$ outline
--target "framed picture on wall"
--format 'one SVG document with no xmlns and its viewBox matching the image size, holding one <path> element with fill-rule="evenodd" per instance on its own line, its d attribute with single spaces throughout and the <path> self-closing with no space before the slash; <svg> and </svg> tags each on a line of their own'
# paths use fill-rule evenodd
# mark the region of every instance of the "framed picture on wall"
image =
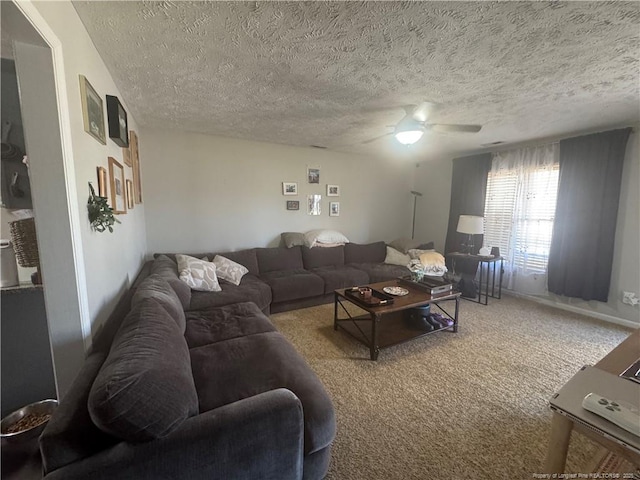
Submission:
<svg viewBox="0 0 640 480">
<path fill-rule="evenodd" d="M 298 193 L 298 187 L 297 183 L 293 182 L 284 182 L 282 183 L 283 195 L 297 195 Z"/>
<path fill-rule="evenodd" d="M 106 145 L 105 127 L 104 120 L 104 112 L 102 99 L 88 81 L 83 75 L 79 75 L 83 120 L 84 130 L 101 143 Z"/>
<path fill-rule="evenodd" d="M 308 167 L 307 170 L 307 175 L 308 183 L 311 184 L 319 184 L 320 182 L 320 169 L 317 167 Z"/>
<path fill-rule="evenodd" d="M 129 148 L 132 165 L 134 196 L 134 201 L 138 204 L 142 203 L 141 180 L 139 157 L 139 144 L 137 134 L 132 129 L 129 133 Z"/>
<path fill-rule="evenodd" d="M 122 148 L 123 160 L 124 164 L 132 168 L 132 164 L 130 151 L 129 147 L 124 147 Z"/>
<path fill-rule="evenodd" d="M 127 209 L 131 210 L 132 209 L 133 209 L 135 204 L 134 199 L 133 182 L 127 178 L 126 183 L 126 195 Z"/>
<path fill-rule="evenodd" d="M 321 215 L 321 201 L 322 195 L 308 195 L 308 215 Z"/>
<path fill-rule="evenodd" d="M 127 113 L 117 97 L 108 94 L 106 97 L 108 120 L 109 137 L 118 145 L 122 147 L 128 147 L 129 143 Z"/>
<path fill-rule="evenodd" d="M 107 175 L 107 170 L 102 167 L 97 167 L 98 187 L 98 196 L 105 198 L 107 197 L 107 184 L 108 180 Z"/>
<path fill-rule="evenodd" d="M 122 165 L 118 161 L 111 157 L 108 157 L 109 165 L 110 189 L 110 202 L 114 214 L 126 214 L 126 199 L 124 169 Z"/>
<path fill-rule="evenodd" d="M 289 210 L 299 210 L 299 201 L 287 201 L 286 204 L 286 209 Z"/>
<path fill-rule="evenodd" d="M 335 217 L 339 216 L 340 212 L 340 203 L 338 202 L 330 202 L 329 215 Z"/>
<path fill-rule="evenodd" d="M 327 196 L 340 196 L 340 187 L 337 185 L 333 185 L 327 184 Z"/>
</svg>

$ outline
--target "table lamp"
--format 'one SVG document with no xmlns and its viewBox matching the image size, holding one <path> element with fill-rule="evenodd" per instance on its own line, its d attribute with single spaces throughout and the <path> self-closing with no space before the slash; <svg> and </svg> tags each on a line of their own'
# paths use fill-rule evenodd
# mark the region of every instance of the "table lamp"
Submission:
<svg viewBox="0 0 640 480">
<path fill-rule="evenodd" d="M 460 215 L 457 227 L 457 232 L 467 234 L 468 238 L 466 248 L 468 254 L 473 254 L 474 245 L 473 242 L 473 235 L 479 234 L 483 234 L 484 230 L 484 218 L 479 216 L 467 215 Z"/>
</svg>

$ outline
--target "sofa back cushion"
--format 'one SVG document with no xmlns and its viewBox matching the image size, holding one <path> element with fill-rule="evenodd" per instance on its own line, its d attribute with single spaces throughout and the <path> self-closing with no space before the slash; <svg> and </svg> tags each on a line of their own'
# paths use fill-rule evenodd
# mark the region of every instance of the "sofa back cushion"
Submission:
<svg viewBox="0 0 640 480">
<path fill-rule="evenodd" d="M 303 263 L 301 250 L 301 246 L 295 246 L 291 248 L 261 248 L 257 249 L 257 256 L 260 274 L 276 271 L 284 271 L 302 269 L 304 268 Z"/>
<path fill-rule="evenodd" d="M 258 259 L 257 261 L 256 249 L 249 249 L 232 252 L 225 252 L 214 254 L 208 256 L 213 259 L 217 254 L 242 265 L 248 269 L 250 274 L 259 275 Z"/>
<path fill-rule="evenodd" d="M 383 263 L 386 256 L 386 245 L 384 241 L 367 244 L 361 244 L 349 243 L 344 246 L 345 264 L 358 263 Z"/>
<path fill-rule="evenodd" d="M 191 371 L 190 357 L 185 338 L 174 320 L 160 303 L 152 298 L 146 298 L 135 305 L 123 322 L 115 337 L 109 354 L 91 388 L 88 400 L 88 408 L 92 420 L 101 430 L 126 441 L 134 442 L 145 441 L 165 436 L 180 426 L 185 419 L 198 413 L 198 400 Z"/>
<path fill-rule="evenodd" d="M 158 274 L 152 274 L 144 279 L 140 284 L 133 295 L 131 304 L 132 308 L 139 303 L 148 298 L 153 298 L 169 313 L 176 323 L 183 335 L 186 327 L 185 315 L 182 304 L 177 294 L 167 281 Z"/>
<path fill-rule="evenodd" d="M 322 267 L 331 266 L 339 267 L 345 265 L 344 246 L 339 246 L 327 248 L 318 248 L 320 247 L 310 248 L 306 247 L 302 247 L 302 253 L 304 268 L 308 270 Z"/>
<path fill-rule="evenodd" d="M 150 274 L 155 274 L 160 276 L 166 280 L 175 292 L 182 304 L 183 310 L 188 309 L 191 301 L 191 291 L 190 287 L 180 280 L 176 261 L 165 255 L 159 255 L 153 262 L 150 269 Z"/>
</svg>

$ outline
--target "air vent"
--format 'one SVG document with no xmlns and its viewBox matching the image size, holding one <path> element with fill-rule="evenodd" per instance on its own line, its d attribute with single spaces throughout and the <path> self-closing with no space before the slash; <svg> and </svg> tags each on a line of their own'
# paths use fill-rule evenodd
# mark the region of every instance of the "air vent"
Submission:
<svg viewBox="0 0 640 480">
<path fill-rule="evenodd" d="M 314 145 L 310 145 L 310 147 L 320 149 L 327 149 L 327 147 L 325 146 Z"/>
<path fill-rule="evenodd" d="M 489 143 L 483 144 L 481 144 L 481 146 L 486 147 L 495 146 L 500 145 L 506 143 L 503 141 L 498 141 Z"/>
</svg>

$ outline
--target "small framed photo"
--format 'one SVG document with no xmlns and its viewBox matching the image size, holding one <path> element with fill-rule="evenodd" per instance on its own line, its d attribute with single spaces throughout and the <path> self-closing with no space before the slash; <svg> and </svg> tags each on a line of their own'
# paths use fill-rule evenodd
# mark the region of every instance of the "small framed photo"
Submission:
<svg viewBox="0 0 640 480">
<path fill-rule="evenodd" d="M 322 195 L 308 195 L 308 215 L 321 215 L 321 201 Z"/>
<path fill-rule="evenodd" d="M 299 201 L 286 201 L 286 209 L 289 210 L 299 210 Z"/>
<path fill-rule="evenodd" d="M 134 200 L 134 196 L 133 183 L 131 180 L 127 179 L 126 182 L 126 193 L 127 209 L 129 210 L 133 209 L 135 204 Z"/>
<path fill-rule="evenodd" d="M 298 195 L 298 187 L 297 183 L 293 182 L 283 182 L 282 185 L 283 195 Z"/>
<path fill-rule="evenodd" d="M 110 189 L 110 195 L 111 205 L 114 214 L 126 214 L 126 199 L 124 169 L 122 165 L 118 161 L 111 157 L 108 157 L 109 165 Z"/>
<path fill-rule="evenodd" d="M 340 196 L 340 187 L 337 185 L 333 185 L 327 184 L 327 196 Z"/>
<path fill-rule="evenodd" d="M 340 203 L 338 202 L 330 202 L 329 215 L 330 216 L 336 217 L 340 215 Z"/>
<path fill-rule="evenodd" d="M 106 145 L 104 117 L 103 103 L 101 98 L 89 82 L 83 75 L 79 75 L 83 118 L 84 130 L 101 143 Z"/>
<path fill-rule="evenodd" d="M 107 197 L 107 170 L 102 167 L 97 167 L 98 187 L 98 196 L 105 198 Z"/>
<path fill-rule="evenodd" d="M 133 165 L 131 158 L 131 154 L 130 149 L 129 147 L 124 147 L 122 148 L 123 160 L 124 164 L 130 167 L 134 166 Z"/>
<path fill-rule="evenodd" d="M 109 137 L 120 147 L 129 147 L 128 125 L 127 120 L 127 114 L 124 108 L 116 96 L 106 95 Z"/>
<path fill-rule="evenodd" d="M 316 167 L 310 167 L 308 168 L 307 169 L 307 173 L 308 183 L 311 184 L 319 184 L 320 182 L 320 169 Z"/>
</svg>

